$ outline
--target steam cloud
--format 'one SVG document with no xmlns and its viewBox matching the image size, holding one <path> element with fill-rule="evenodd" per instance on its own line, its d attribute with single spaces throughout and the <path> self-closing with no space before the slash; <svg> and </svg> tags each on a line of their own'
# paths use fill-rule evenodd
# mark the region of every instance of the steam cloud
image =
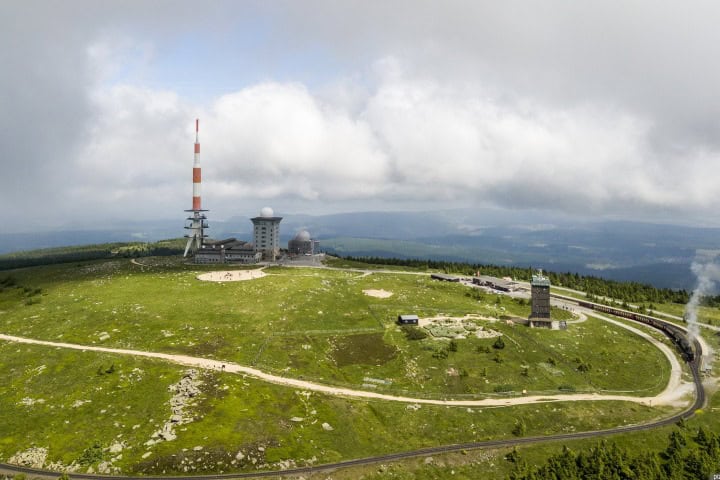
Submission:
<svg viewBox="0 0 720 480">
<path fill-rule="evenodd" d="M 689 335 L 691 340 L 698 337 L 700 333 L 700 327 L 698 321 L 698 308 L 703 296 L 713 295 L 716 291 L 716 285 L 720 280 L 720 265 L 714 262 L 718 256 L 718 252 L 713 254 L 701 256 L 694 261 L 691 268 L 697 279 L 697 285 L 693 292 L 689 301 L 685 308 L 685 318 L 687 322 Z M 709 358 L 712 352 L 708 352 Z"/>
</svg>

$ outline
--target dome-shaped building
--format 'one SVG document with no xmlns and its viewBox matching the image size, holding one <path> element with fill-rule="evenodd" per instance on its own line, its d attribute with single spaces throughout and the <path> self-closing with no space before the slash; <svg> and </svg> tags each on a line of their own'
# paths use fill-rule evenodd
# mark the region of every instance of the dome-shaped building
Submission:
<svg viewBox="0 0 720 480">
<path fill-rule="evenodd" d="M 288 250 L 291 255 L 313 255 L 317 250 L 319 243 L 318 241 L 312 239 L 310 233 L 306 230 L 302 230 L 295 235 L 295 237 L 288 242 Z"/>
</svg>

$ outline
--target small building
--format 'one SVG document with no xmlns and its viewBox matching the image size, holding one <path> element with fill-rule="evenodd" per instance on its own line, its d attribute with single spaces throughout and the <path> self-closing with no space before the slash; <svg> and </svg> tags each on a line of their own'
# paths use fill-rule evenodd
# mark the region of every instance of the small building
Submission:
<svg viewBox="0 0 720 480">
<path fill-rule="evenodd" d="M 264 207 L 261 211 L 260 216 L 251 219 L 254 226 L 253 233 L 253 239 L 255 251 L 260 253 L 263 260 L 271 261 L 275 261 L 280 251 L 279 242 L 279 227 L 282 217 L 276 217 L 271 207 Z"/>
<path fill-rule="evenodd" d="M 313 255 L 319 250 L 319 242 L 311 238 L 310 234 L 307 230 L 302 230 L 292 239 L 288 243 L 288 251 L 290 255 Z"/>
<path fill-rule="evenodd" d="M 417 315 L 409 314 L 400 314 L 402 315 L 398 315 L 397 322 L 398 324 L 403 325 L 418 325 L 419 321 L 419 319 Z"/>
<path fill-rule="evenodd" d="M 261 254 L 255 251 L 253 244 L 232 238 L 220 240 L 205 240 L 201 246 L 196 252 L 194 258 L 195 263 L 209 264 L 216 263 L 229 263 L 252 264 L 257 263 L 261 258 Z"/>
<path fill-rule="evenodd" d="M 529 319 L 531 327 L 559 329 L 559 322 L 553 322 L 550 318 L 550 282 L 549 278 L 543 275 L 540 269 L 537 274 L 532 276 L 531 287 L 531 313 Z"/>
<path fill-rule="evenodd" d="M 453 282 L 460 282 L 460 277 L 437 273 L 433 273 L 432 275 L 431 273 L 431 279 L 442 281 Z"/>
<path fill-rule="evenodd" d="M 474 285 L 484 286 L 496 290 L 506 292 L 511 292 L 516 291 L 519 287 L 518 283 L 508 279 L 495 277 L 484 275 L 476 275 L 472 280 Z"/>
</svg>

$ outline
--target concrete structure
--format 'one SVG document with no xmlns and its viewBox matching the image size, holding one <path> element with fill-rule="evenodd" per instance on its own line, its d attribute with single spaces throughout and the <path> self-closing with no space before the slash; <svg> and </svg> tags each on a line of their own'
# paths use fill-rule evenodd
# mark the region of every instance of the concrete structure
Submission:
<svg viewBox="0 0 720 480">
<path fill-rule="evenodd" d="M 474 285 L 484 286 L 496 290 L 506 292 L 510 292 L 515 291 L 519 288 L 519 284 L 511 280 L 503 278 L 499 278 L 485 275 L 476 275 L 472 280 Z"/>
<path fill-rule="evenodd" d="M 253 238 L 255 251 L 261 254 L 263 260 L 271 261 L 275 261 L 280 251 L 279 242 L 279 227 L 282 217 L 275 217 L 273 211 L 270 207 L 266 207 L 261 210 L 260 216 L 251 219 L 254 225 Z"/>
<path fill-rule="evenodd" d="M 312 255 L 316 253 L 320 243 L 316 240 L 312 239 L 308 231 L 304 230 L 298 233 L 295 237 L 288 242 L 288 251 L 290 255 Z"/>
<path fill-rule="evenodd" d="M 185 258 L 190 251 L 197 252 L 201 247 L 206 236 L 203 231 L 208 228 L 207 217 L 203 212 L 208 211 L 201 208 L 201 177 L 200 154 L 199 131 L 199 119 L 196 119 L 196 137 L 194 147 L 193 178 L 193 188 L 192 209 L 184 211 L 192 213 L 186 219 L 185 229 L 189 232 L 184 236 L 188 239 L 184 254 Z"/>
<path fill-rule="evenodd" d="M 442 281 L 453 282 L 460 282 L 460 277 L 449 275 L 437 273 L 433 273 L 432 275 L 431 273 L 431 279 Z"/>
<path fill-rule="evenodd" d="M 261 260 L 261 252 L 256 252 L 254 247 L 250 242 L 239 241 L 234 238 L 215 241 L 211 240 L 205 240 L 200 249 L 195 252 L 195 262 L 204 264 L 211 263 L 228 263 L 251 264 L 256 263 Z"/>
<path fill-rule="evenodd" d="M 540 269 L 537 274 L 532 276 L 531 287 L 531 313 L 529 319 L 531 327 L 553 328 L 553 323 L 550 319 L 550 280 L 542 274 Z M 560 328 L 559 325 L 555 328 Z"/>
</svg>

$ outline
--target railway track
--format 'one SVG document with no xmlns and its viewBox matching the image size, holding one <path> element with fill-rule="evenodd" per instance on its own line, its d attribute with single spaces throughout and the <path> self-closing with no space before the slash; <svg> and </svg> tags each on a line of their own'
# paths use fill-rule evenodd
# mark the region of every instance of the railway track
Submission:
<svg viewBox="0 0 720 480">
<path fill-rule="evenodd" d="M 223 480 L 239 478 L 262 478 L 309 474 L 335 470 L 343 468 L 389 462 L 409 458 L 455 452 L 466 450 L 499 448 L 538 443 L 553 442 L 601 437 L 617 434 L 644 431 L 666 426 L 693 417 L 696 411 L 704 406 L 706 398 L 700 373 L 700 364 L 702 356 L 702 346 L 696 338 L 693 343 L 696 354 L 693 361 L 688 363 L 692 374 L 695 387 L 695 399 L 692 405 L 683 411 L 672 416 L 652 422 L 643 424 L 617 427 L 609 429 L 542 436 L 538 436 L 464 443 L 440 446 L 350 460 L 314 466 L 300 467 L 277 471 L 269 471 L 199 475 L 143 476 L 103 475 L 76 473 L 71 474 L 71 478 L 87 480 L 137 480 L 142 478 L 157 480 Z M 29 476 L 41 478 L 57 478 L 61 473 L 0 463 L 0 474 L 13 475 L 21 473 Z M 561 296 L 564 300 L 578 303 L 582 300 Z M 671 324 L 672 323 L 652 317 L 659 324 Z M 666 334 L 666 330 L 658 329 Z"/>
</svg>

